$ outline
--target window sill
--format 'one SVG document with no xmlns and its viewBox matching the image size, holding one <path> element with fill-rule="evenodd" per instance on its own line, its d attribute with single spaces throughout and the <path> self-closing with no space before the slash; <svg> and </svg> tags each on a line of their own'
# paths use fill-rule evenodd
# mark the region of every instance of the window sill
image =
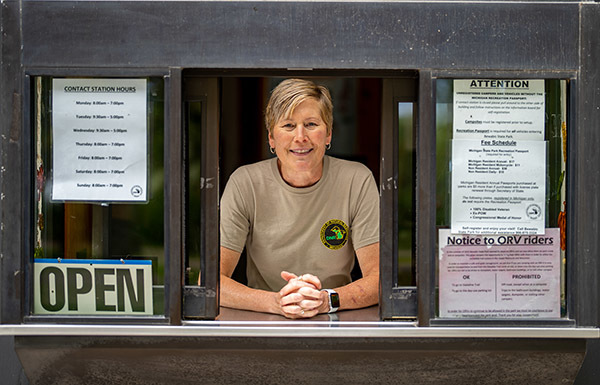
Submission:
<svg viewBox="0 0 600 385">
<path fill-rule="evenodd" d="M 559 339 L 600 339 L 600 328 L 589 328 L 534 326 L 450 326 L 418 327 L 415 321 L 379 321 L 377 306 L 365 309 L 339 312 L 332 315 L 320 315 L 309 320 L 290 320 L 280 316 L 228 309 L 223 309 L 218 319 L 213 321 L 185 321 L 183 326 L 155 325 L 128 325 L 104 324 L 100 325 L 62 324 L 44 324 L 0 325 L 0 335 L 27 336 L 136 336 L 187 337 L 264 337 L 309 338 L 319 337 L 338 338 L 478 338 L 497 338 L 520 339 L 524 338 Z"/>
</svg>

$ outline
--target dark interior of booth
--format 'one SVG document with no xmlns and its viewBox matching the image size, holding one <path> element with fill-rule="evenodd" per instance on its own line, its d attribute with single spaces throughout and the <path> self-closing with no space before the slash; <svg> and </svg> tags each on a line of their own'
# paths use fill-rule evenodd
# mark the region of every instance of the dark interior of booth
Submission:
<svg viewBox="0 0 600 385">
<path fill-rule="evenodd" d="M 221 195 L 229 177 L 238 167 L 260 161 L 273 156 L 269 151 L 267 130 L 264 121 L 264 111 L 272 89 L 282 80 L 293 76 L 278 77 L 244 76 L 237 77 L 227 76 L 219 78 L 219 187 Z M 331 150 L 326 151 L 328 155 L 365 164 L 372 172 L 379 184 L 381 115 L 382 101 L 382 79 L 374 77 L 357 78 L 353 77 L 310 77 L 302 76 L 330 89 L 334 107 L 333 137 Z M 233 279 L 247 284 L 245 252 L 233 274 Z M 360 268 L 356 262 L 352 275 L 354 280 L 361 277 Z M 190 276 L 188 280 L 192 283 L 196 277 Z M 188 121 L 187 127 L 195 126 Z M 190 260 L 189 264 L 193 267 L 194 261 Z"/>
</svg>

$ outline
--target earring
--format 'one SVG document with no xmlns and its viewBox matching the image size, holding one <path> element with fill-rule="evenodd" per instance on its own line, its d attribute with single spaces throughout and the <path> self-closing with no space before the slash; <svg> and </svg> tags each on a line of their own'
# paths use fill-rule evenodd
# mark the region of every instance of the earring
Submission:
<svg viewBox="0 0 600 385">
<path fill-rule="evenodd" d="M 327 143 L 326 146 L 326 150 L 330 150 L 331 148 L 331 143 Z"/>
<path fill-rule="evenodd" d="M 269 149 L 271 153 L 271 154 L 275 154 L 275 149 L 273 147 L 269 147 Z"/>
</svg>

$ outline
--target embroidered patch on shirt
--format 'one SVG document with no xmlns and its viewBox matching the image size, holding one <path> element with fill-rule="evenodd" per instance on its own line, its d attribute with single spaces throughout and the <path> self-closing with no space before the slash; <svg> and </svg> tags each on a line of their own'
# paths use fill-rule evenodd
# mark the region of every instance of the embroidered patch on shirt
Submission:
<svg viewBox="0 0 600 385">
<path fill-rule="evenodd" d="M 330 249 L 335 250 L 342 248 L 346 244 L 348 236 L 348 227 L 342 220 L 332 219 L 325 223 L 322 227 L 320 233 L 320 238 L 323 244 Z"/>
</svg>

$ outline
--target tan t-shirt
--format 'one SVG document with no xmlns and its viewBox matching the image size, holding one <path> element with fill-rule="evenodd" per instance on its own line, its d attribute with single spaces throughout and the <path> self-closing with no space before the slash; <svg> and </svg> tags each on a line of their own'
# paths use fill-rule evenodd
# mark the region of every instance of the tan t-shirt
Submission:
<svg viewBox="0 0 600 385">
<path fill-rule="evenodd" d="M 370 170 L 360 163 L 347 161 L 325 156 L 322 178 L 315 185 L 304 188 L 294 188 L 285 183 L 278 170 L 276 157 L 271 159 L 238 168 L 230 177 L 221 200 L 221 246 L 241 253 L 246 246 L 248 285 L 253 288 L 274 291 L 280 290 L 286 283 L 279 274 L 283 270 L 298 274 L 310 273 L 318 276 L 324 288 L 334 288 L 350 283 L 350 275 L 354 262 L 354 251 L 379 241 L 379 196 L 376 184 Z"/>
</svg>

